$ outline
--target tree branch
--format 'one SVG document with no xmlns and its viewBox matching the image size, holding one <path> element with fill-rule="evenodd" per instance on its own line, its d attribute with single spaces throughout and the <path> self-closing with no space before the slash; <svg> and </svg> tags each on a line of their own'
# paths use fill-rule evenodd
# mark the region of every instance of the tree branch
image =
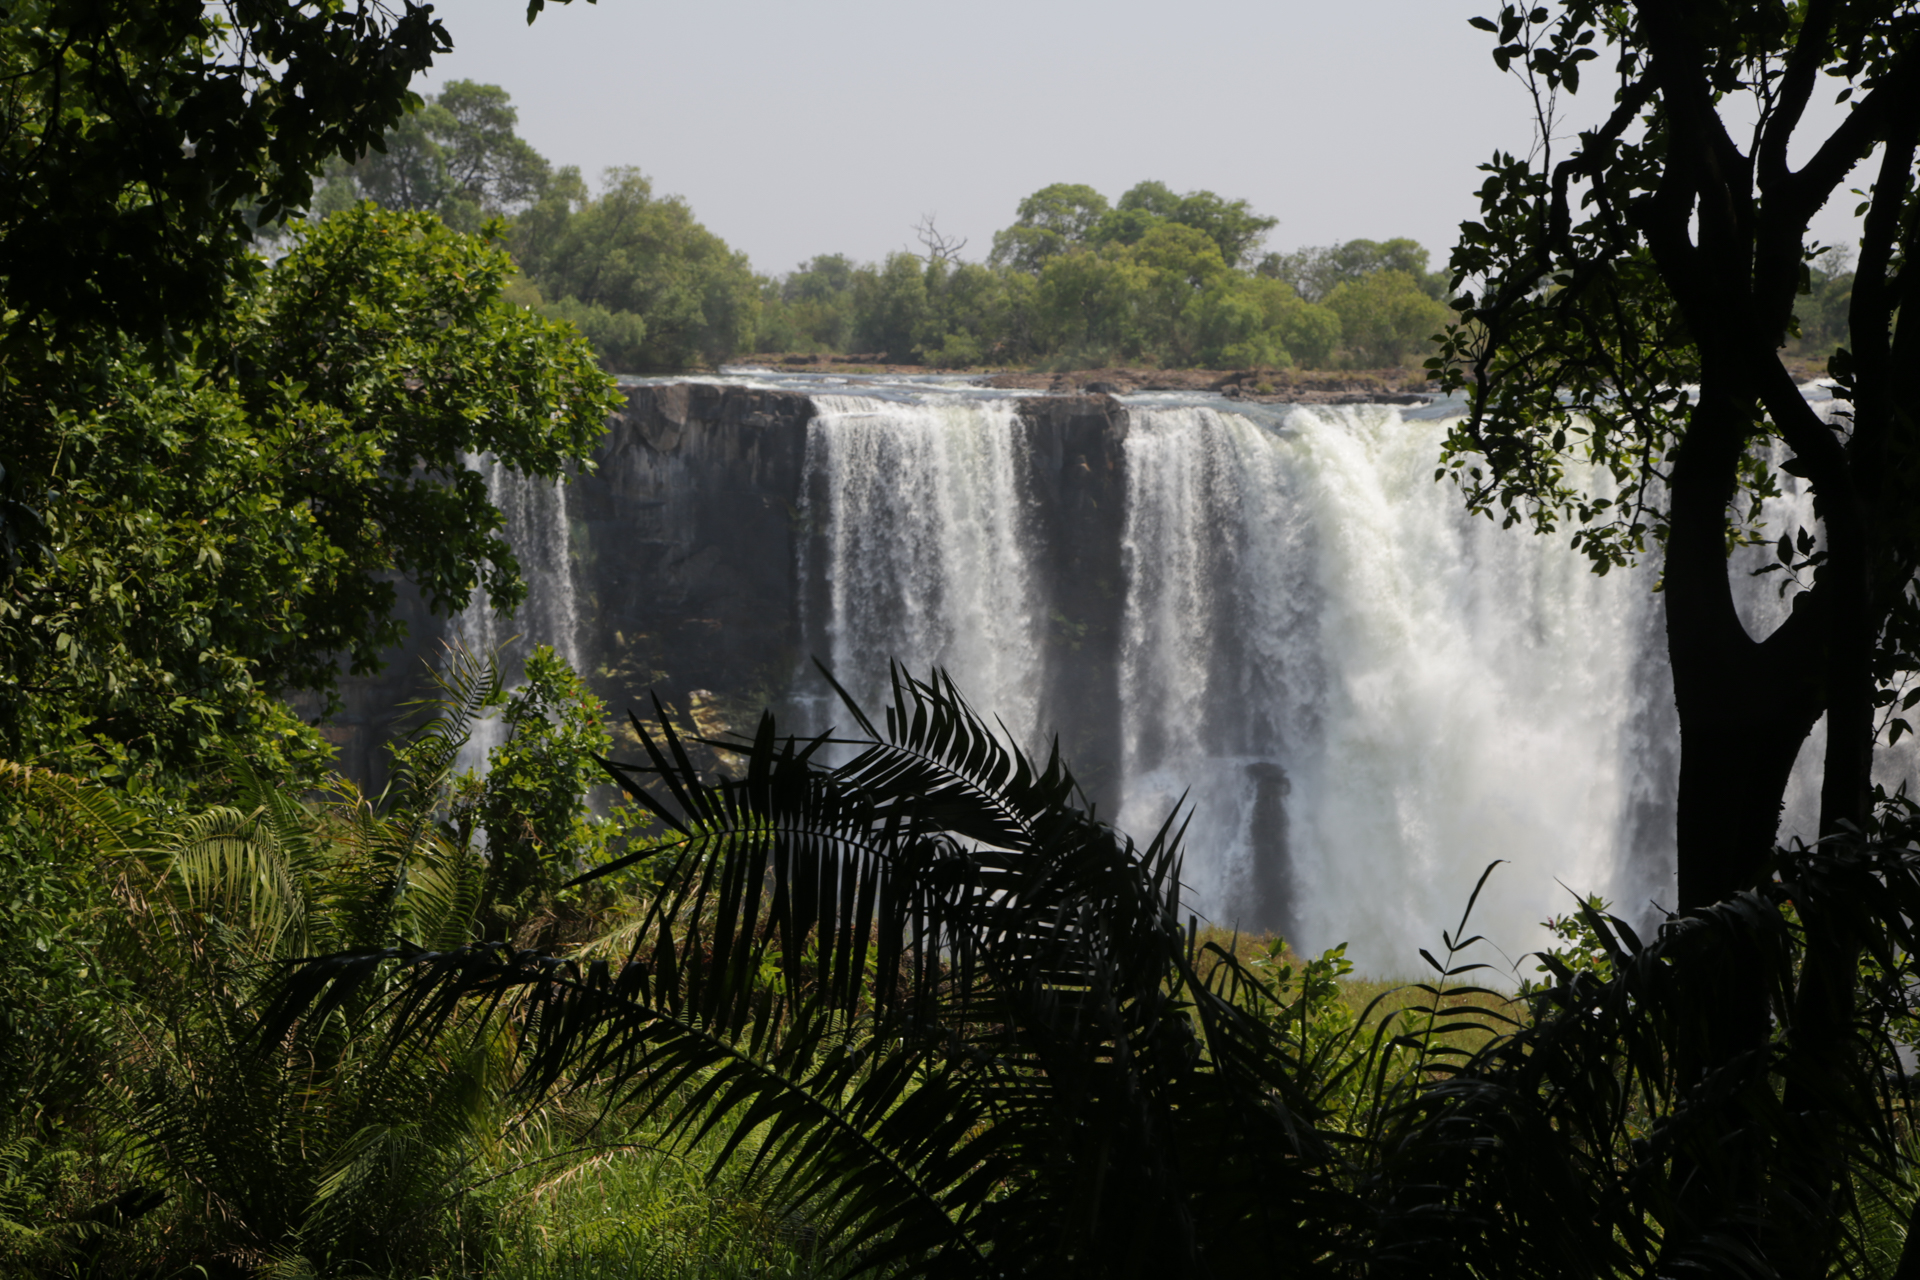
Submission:
<svg viewBox="0 0 1920 1280">
<path fill-rule="evenodd" d="M 1777 107 L 1767 120 L 1757 155 L 1759 186 L 1768 193 L 1791 177 L 1787 164 L 1788 144 L 1802 117 L 1820 69 L 1831 43 L 1829 37 L 1838 6 L 1837 0 L 1810 0 L 1803 17 L 1800 36 L 1789 56 Z"/>
<path fill-rule="evenodd" d="M 1791 205 L 1791 215 L 1804 222 L 1818 210 L 1880 137 L 1891 113 L 1920 95 L 1920 61 L 1910 54 L 1902 58 L 1885 79 L 1850 111 L 1847 117 L 1800 170 L 1792 175 L 1782 196 Z"/>
</svg>

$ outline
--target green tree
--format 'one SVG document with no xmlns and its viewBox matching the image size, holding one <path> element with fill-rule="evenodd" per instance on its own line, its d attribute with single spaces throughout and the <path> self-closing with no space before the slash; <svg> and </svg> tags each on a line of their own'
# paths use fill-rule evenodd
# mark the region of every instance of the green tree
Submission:
<svg viewBox="0 0 1920 1280">
<path fill-rule="evenodd" d="M 440 213 L 455 190 L 448 173 L 444 149 L 431 131 L 429 109 L 411 112 L 381 139 L 378 147 L 354 164 L 336 160 L 326 185 L 316 194 L 313 213 L 320 217 L 349 208 L 364 198 L 396 211 Z"/>
<path fill-rule="evenodd" d="M 426 5 L 381 6 L 58 4 L 27 0 L 7 6 L 0 28 L 0 157 L 9 177 L 0 186 L 0 506 L 0 737 L 9 752 L 64 749 L 84 739 L 154 750 L 178 765 L 222 733 L 252 733 L 260 751 L 279 751 L 295 728 L 274 693 L 320 675 L 329 644 L 363 658 L 391 635 L 378 573 L 440 552 L 383 538 L 448 531 L 448 554 L 491 544 L 483 496 L 420 502 L 378 527 L 384 482 L 436 461 L 386 453 L 396 437 L 356 412 L 432 420 L 420 392 L 451 377 L 480 434 L 517 422 L 528 400 L 541 398 L 542 434 L 557 440 L 588 431 L 599 389 L 572 376 L 558 335 L 533 340 L 546 381 L 495 383 L 482 399 L 505 393 L 501 415 L 473 404 L 478 379 L 508 364 L 484 290 L 500 278 L 491 262 L 428 254 L 410 288 L 387 282 L 390 299 L 420 306 L 420 320 L 369 311 L 376 288 L 356 295 L 349 267 L 303 281 L 313 292 L 274 287 L 321 260 L 308 252 L 278 278 L 248 251 L 256 230 L 312 203 L 315 177 L 331 158 L 357 159 L 419 103 L 406 85 L 450 44 Z M 357 381 L 348 352 L 380 346 L 384 362 Z M 451 364 L 444 375 L 393 358 L 402 350 Z M 445 587 L 472 580 L 466 567 L 434 570 Z M 395 264 L 374 251 L 364 265 L 370 281 Z M 447 266 L 472 270 L 471 284 L 448 281 Z"/>
<path fill-rule="evenodd" d="M 1245 200 L 1228 201 L 1210 191 L 1191 192 L 1182 198 L 1172 220 L 1201 232 L 1214 241 L 1227 265 L 1236 268 L 1244 267 L 1271 229 L 1278 225 L 1278 219 L 1253 213 Z"/>
<path fill-rule="evenodd" d="M 1200 364 L 1213 368 L 1285 367 L 1298 363 L 1310 368 L 1328 368 L 1341 336 L 1341 317 L 1329 308 L 1306 303 L 1283 281 L 1262 277 L 1248 278 L 1236 275 L 1213 283 L 1199 299 Z"/>
<path fill-rule="evenodd" d="M 494 216 L 516 212 L 538 198 L 549 177 L 549 163 L 514 131 L 519 116 L 504 88 L 465 80 L 449 81 L 427 109 L 429 127 L 434 128 L 443 151 L 448 179 L 461 200 L 482 215 Z"/>
<path fill-rule="evenodd" d="M 547 302 L 558 307 L 576 305 L 636 316 L 644 327 L 641 344 L 624 371 L 675 370 L 702 364 L 714 365 L 752 345 L 759 303 L 759 285 L 746 259 L 698 223 L 683 199 L 654 197 L 650 182 L 635 168 L 609 169 L 604 191 L 592 197 L 575 169 L 563 169 L 550 183 L 542 199 L 516 220 L 512 237 L 516 260 Z"/>
<path fill-rule="evenodd" d="M 490 1247 L 498 1206 L 470 1193 L 542 1143 L 541 1126 L 509 1127 L 501 1042 L 492 1029 L 461 1017 L 431 1038 L 432 1072 L 380 1052 L 392 1012 L 377 997 L 336 1006 L 267 1045 L 252 1037 L 265 987 L 311 954 L 395 944 L 446 951 L 524 924 L 535 910 L 547 919 L 527 940 L 575 944 L 620 912 L 604 882 L 561 894 L 558 880 L 621 852 L 629 809 L 595 821 L 587 801 L 607 743 L 601 706 L 549 649 L 530 660 L 528 684 L 506 696 L 490 663 L 456 652 L 428 714 L 395 748 L 391 785 L 371 796 L 338 779 L 305 800 L 257 775 L 235 754 L 221 760 L 226 804 L 200 808 L 138 778 L 113 786 L 0 761 L 0 886 L 12 908 L 0 935 L 0 1097 L 0 1268 L 11 1273 L 129 1275 L 190 1271 L 423 1274 Z M 477 716 L 502 704 L 513 731 L 484 784 L 452 773 Z"/>
<path fill-rule="evenodd" d="M 759 333 L 753 345 L 762 350 L 850 351 L 855 328 L 853 283 L 858 267 L 844 255 L 817 255 L 775 283 L 771 282 L 763 297 Z"/>
<path fill-rule="evenodd" d="M 587 456 L 613 402 L 607 381 L 566 331 L 498 301 L 510 265 L 504 254 L 425 215 L 384 214 L 367 206 L 296 231 L 293 249 L 233 302 L 233 318 L 202 333 L 189 361 L 154 361 L 133 345 L 94 346 L 91 363 L 50 396 L 16 388 L 13 467 L 53 489 L 36 544 L 14 569 L 0 623 L 0 733 L 15 754 L 102 739 L 189 769 L 219 742 L 239 737 L 266 751 L 297 748 L 302 739 L 279 699 L 293 689 L 331 690 L 340 663 L 369 672 L 400 635 L 392 574 L 408 574 L 439 610 L 462 608 L 476 585 L 510 608 L 526 591 L 480 477 L 465 465 L 468 452 L 487 450 L 532 473 L 552 475 Z"/>
<path fill-rule="evenodd" d="M 598 762 L 614 745 L 606 726 L 606 708 L 553 647 L 541 645 L 527 657 L 524 683 L 505 696 L 500 714 L 507 731 L 506 741 L 491 751 L 485 776 L 470 775 L 457 781 L 453 810 L 466 828 L 484 832 L 488 879 L 481 923 L 508 938 L 539 913 L 552 913 L 561 883 L 625 853 L 626 836 L 637 814 L 632 808 L 615 809 L 609 818 L 596 817 L 589 803 L 590 794 L 606 777 Z"/>
<path fill-rule="evenodd" d="M 1852 250 L 1845 246 L 1833 246 L 1809 261 L 1807 288 L 1803 300 L 1796 305 L 1796 319 L 1799 325 L 1798 348 L 1804 354 L 1824 357 L 1849 344 L 1848 320 L 1854 276 Z"/>
<path fill-rule="evenodd" d="M 1279 220 L 1253 213 L 1245 200 L 1227 201 L 1210 191 L 1200 190 L 1181 196 L 1162 183 L 1152 180 L 1138 184 L 1123 195 L 1111 212 L 1102 218 L 1086 237 L 1091 244 L 1137 244 L 1161 223 L 1174 223 L 1201 232 L 1214 242 L 1222 259 L 1230 267 L 1240 267 Z"/>
<path fill-rule="evenodd" d="M 1143 326 L 1140 302 L 1147 285 L 1146 273 L 1123 247 L 1098 252 L 1083 248 L 1051 258 L 1041 273 L 1035 293 L 1036 322 L 1043 350 L 1064 354 L 1077 363 L 1101 365 L 1138 357 L 1151 341 Z"/>
<path fill-rule="evenodd" d="M 1078 249 L 1052 258 L 1042 272 L 1032 301 L 1036 350 L 1081 366 L 1144 358 L 1169 365 L 1286 366 L 1298 359 L 1318 365 L 1327 363 L 1342 333 L 1340 316 L 1330 308 L 1305 303 L 1282 281 L 1249 276 L 1228 267 L 1211 236 L 1184 224 L 1163 220 L 1134 245 L 1110 244 L 1098 250 Z"/>
<path fill-rule="evenodd" d="M 925 362 L 943 367 L 959 367 L 1025 358 L 1033 353 L 1033 277 L 1025 273 L 966 263 L 951 266 L 937 261 L 928 265 L 926 276 L 932 314 L 926 328 L 940 338 L 937 344 L 923 346 L 918 353 Z"/>
<path fill-rule="evenodd" d="M 1402 271 L 1384 268 L 1338 284 L 1326 295 L 1322 305 L 1339 317 L 1346 363 L 1358 367 L 1382 367 L 1402 365 L 1412 356 L 1423 357 L 1433 349 L 1435 340 L 1453 317 L 1448 308 L 1423 292 L 1414 276 Z"/>
<path fill-rule="evenodd" d="M 1212 241 L 1223 262 L 1238 268 L 1280 220 L 1255 214 L 1244 200 L 1223 200 L 1211 192 L 1191 192 L 1177 197 L 1166 183 L 1149 180 L 1133 186 L 1087 234 L 1088 244 L 1137 244 L 1163 223 L 1192 227 Z"/>
<path fill-rule="evenodd" d="M 927 268 L 920 258 L 907 252 L 890 253 L 879 270 L 867 269 L 855 274 L 853 284 L 855 326 L 853 341 L 862 352 L 883 353 L 890 362 L 911 363 L 920 348 L 938 344 L 941 335 L 928 298 Z"/>
<path fill-rule="evenodd" d="M 1565 147 L 1550 137 L 1528 159 L 1496 154 L 1452 262 L 1461 318 L 1440 361 L 1450 385 L 1470 391 L 1471 411 L 1449 439 L 1449 463 L 1474 507 L 1549 533 L 1567 526 L 1601 571 L 1662 545 L 1668 644 L 1680 723 L 1677 910 L 1698 916 L 1766 883 L 1786 781 L 1810 729 L 1826 717 L 1818 832 L 1837 841 L 1872 827 L 1874 742 L 1904 729 L 1900 674 L 1920 665 L 1914 579 L 1920 560 L 1920 445 L 1905 383 L 1920 351 L 1912 304 L 1920 287 L 1920 206 L 1914 172 L 1920 125 L 1920 13 L 1908 2 L 1837 0 L 1800 6 L 1606 5 L 1581 1 L 1474 20 L 1496 39 L 1495 62 L 1530 79 L 1545 111 L 1550 94 L 1578 92 L 1583 64 L 1609 52 L 1612 111 Z M 1841 1186 L 1834 1134 L 1863 1096 L 1843 1091 L 1859 1043 L 1851 1029 L 1857 949 L 1885 939 L 1859 914 L 1834 901 L 1801 914 L 1808 947 L 1795 990 L 1772 998 L 1794 1012 L 1784 1046 L 1787 1112 L 1813 1116 L 1772 1163 L 1730 1120 L 1735 1099 L 1701 1123 L 1729 1134 L 1730 1160 L 1697 1163 L 1679 1209 L 1690 1223 L 1737 1221 L 1739 1239 L 1787 1275 L 1823 1273 Z M 1832 422 L 1802 396 L 1778 357 L 1806 296 L 1811 220 L 1871 153 L 1861 244 L 1847 309 L 1851 348 L 1834 356 L 1845 411 Z M 1718 974 L 1697 971 L 1685 1068 L 1693 1080 L 1766 1061 L 1770 982 L 1740 945 L 1717 948 Z M 1750 535 L 1756 500 L 1776 490 L 1776 456 L 1813 491 L 1819 529 L 1777 531 L 1795 607 L 1770 634 L 1753 635 L 1734 608 L 1728 546 Z M 1807 111 L 1817 92 L 1848 102 L 1838 125 L 1822 133 Z M 1801 1179 L 1790 1193 L 1767 1181 L 1786 1168 Z M 1602 492 L 1583 483 L 1589 463 L 1608 473 Z"/>
<path fill-rule="evenodd" d="M 1323 301 L 1340 284 L 1359 281 L 1378 271 L 1397 271 L 1413 278 L 1422 292 L 1435 299 L 1445 299 L 1448 279 L 1444 273 L 1428 271 L 1428 252 L 1412 239 L 1398 238 L 1382 242 L 1361 239 L 1330 246 L 1305 248 L 1285 255 L 1275 253 L 1266 255 L 1255 268 L 1258 274 L 1284 280 L 1308 301 Z"/>
<path fill-rule="evenodd" d="M 328 182 L 316 194 L 310 213 L 321 217 L 348 207 L 364 197 L 391 209 L 434 212 L 461 231 L 478 231 L 486 218 L 513 214 L 537 199 L 549 179 L 548 162 L 514 132 L 518 114 L 504 88 L 456 79 L 404 118 L 358 161 L 335 160 L 328 168 Z"/>
<path fill-rule="evenodd" d="M 1094 227 L 1109 210 L 1107 198 L 1084 184 L 1053 184 L 1023 199 L 1018 207 L 1015 224 L 995 234 L 990 263 L 1037 275 L 1051 257 L 1085 243 Z"/>
<path fill-rule="evenodd" d="M 1201 299 L 1210 284 L 1228 279 L 1231 274 L 1214 241 L 1203 232 L 1179 223 L 1165 222 L 1152 228 L 1140 241 L 1125 252 L 1141 270 L 1137 313 L 1150 343 L 1164 362 L 1179 365 L 1194 364 L 1201 342 L 1198 315 Z"/>
<path fill-rule="evenodd" d="M 224 7 L 123 3 L 74 6 L 54 0 L 9 0 L 0 27 L 0 119 L 0 298 L 0 354 L 12 379 L 38 380 L 51 325 L 67 349 L 86 325 L 148 338 L 185 331 L 227 307 L 231 281 L 251 274 L 249 209 L 262 222 L 308 207 L 316 173 L 332 156 L 359 157 L 417 101 L 407 84 L 451 43 L 428 5 L 402 0 L 398 10 L 254 3 Z"/>
</svg>

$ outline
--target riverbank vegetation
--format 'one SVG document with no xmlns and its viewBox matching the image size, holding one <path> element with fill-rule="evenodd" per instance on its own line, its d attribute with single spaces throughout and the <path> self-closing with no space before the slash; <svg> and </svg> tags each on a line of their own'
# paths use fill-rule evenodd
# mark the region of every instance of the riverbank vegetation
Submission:
<svg viewBox="0 0 1920 1280">
<path fill-rule="evenodd" d="M 854 363 L 952 369 L 1082 369 L 1135 365 L 1169 368 L 1345 370 L 1422 367 L 1452 316 L 1448 276 L 1430 269 L 1428 251 L 1410 239 L 1356 240 L 1283 254 L 1261 250 L 1276 220 L 1208 190 L 1177 193 L 1159 181 L 1143 181 L 1113 200 L 1085 185 L 1056 183 L 1026 197 L 979 262 L 928 219 L 915 229 L 920 252 L 899 251 L 874 264 L 822 253 L 783 275 L 763 276 L 698 222 L 684 199 L 658 196 L 638 168 L 609 169 L 596 193 L 575 168 L 556 170 L 515 132 L 516 113 L 501 88 L 455 80 L 387 134 L 384 151 L 333 164 L 311 207 L 320 218 L 367 198 L 389 208 L 431 212 L 458 229 L 477 231 L 492 217 L 506 219 L 505 239 L 521 272 L 507 296 L 586 335 L 605 368 L 622 373 L 673 372 L 716 365 L 749 354 L 856 358 Z M 1788 352 L 1818 362 L 1843 342 L 1851 268 L 1844 248 L 1810 262 L 1808 300 Z"/>
</svg>

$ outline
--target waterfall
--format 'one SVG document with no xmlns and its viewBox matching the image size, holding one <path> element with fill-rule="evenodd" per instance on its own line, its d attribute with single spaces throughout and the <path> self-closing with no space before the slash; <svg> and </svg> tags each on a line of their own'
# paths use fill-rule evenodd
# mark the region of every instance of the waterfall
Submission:
<svg viewBox="0 0 1920 1280">
<path fill-rule="evenodd" d="M 1679 747 L 1656 563 L 1599 577 L 1566 541 L 1470 516 L 1455 485 L 1434 479 L 1446 421 L 1385 406 L 1252 406 L 1201 396 L 1021 399 L 943 384 L 772 387 L 743 380 L 643 388 L 576 501 L 598 689 L 620 708 L 639 707 L 661 685 L 670 706 L 716 689 L 733 717 L 774 700 L 782 727 L 814 733 L 847 721 L 808 660 L 818 656 L 869 710 L 886 700 L 887 662 L 946 669 L 975 708 L 1028 751 L 1044 754 L 1054 733 L 1101 815 L 1145 839 L 1183 799 L 1189 807 L 1183 905 L 1222 927 L 1278 931 L 1307 951 L 1346 941 L 1357 964 L 1386 977 L 1416 975 L 1489 863 L 1499 862 L 1470 925 L 1515 957 L 1547 941 L 1538 922 L 1597 892 L 1637 926 L 1674 904 L 1674 809 Z M 455 621 L 455 634 L 479 652 L 521 633 L 504 657 L 510 682 L 531 643 L 548 642 L 582 666 L 566 491 L 476 458 L 533 591 L 515 620 L 477 604 Z M 1791 607 L 1756 547 L 1732 565 L 1744 620 L 1762 635 Z M 1811 829 L 1821 734 L 1813 735 L 1789 795 L 1783 837 Z M 1768 536 L 1814 521 L 1799 481 L 1763 512 Z M 1916 772 L 1912 739 L 1881 759 L 1889 782 Z M 462 765 L 479 764 L 498 739 L 497 722 L 478 727 Z M 1605 474 L 1569 480 L 1604 492 Z"/>
<path fill-rule="evenodd" d="M 1035 592 L 1012 401 L 951 398 L 904 402 L 845 396 L 817 396 L 806 445 L 804 519 L 817 533 L 803 545 L 800 578 L 816 583 L 801 599 L 821 601 L 820 617 L 803 618 L 803 629 L 840 681 L 869 709 L 883 703 L 887 661 L 898 661 L 919 676 L 936 666 L 947 669 L 976 708 L 1004 723 L 1016 742 L 1030 745 L 1038 734 L 1038 635 L 1045 613 Z M 816 690 L 808 716 L 821 729 L 834 717 Z"/>
<path fill-rule="evenodd" d="M 449 638 L 480 658 L 497 654 L 503 679 L 511 688 L 520 681 L 525 658 L 534 646 L 548 643 L 578 671 L 581 667 L 578 612 L 571 565 L 571 537 L 564 478 L 548 480 L 516 473 L 489 454 L 467 454 L 465 464 L 485 477 L 489 499 L 504 515 L 503 537 L 513 549 L 529 594 L 511 619 L 496 611 L 480 590 L 451 623 Z M 475 723 L 456 763 L 456 771 L 485 770 L 491 750 L 504 742 L 505 727 L 495 714 Z"/>
<path fill-rule="evenodd" d="M 1183 797 L 1193 810 L 1183 876 L 1189 907 L 1222 926 L 1278 930 L 1308 949 L 1345 941 L 1362 964 L 1404 975 L 1457 917 L 1482 868 L 1503 859 L 1475 914 L 1475 928 L 1517 951 L 1541 944 L 1540 919 L 1573 905 L 1566 887 L 1605 895 L 1630 916 L 1671 900 L 1673 715 L 1649 573 L 1594 574 L 1565 544 L 1469 517 L 1455 488 L 1433 481 L 1443 423 L 1405 420 L 1394 408 L 1294 408 L 1273 422 L 1205 406 L 1128 407 L 1119 706 L 1118 824 L 1150 834 Z M 1045 627 L 1054 607 L 1042 588 L 1029 470 L 1013 401 L 927 396 L 904 401 L 816 395 L 806 446 L 801 631 L 859 698 L 877 700 L 888 660 L 945 667 L 971 701 L 1029 749 L 1044 749 Z M 833 720 L 816 686 L 802 700 L 815 729 Z"/>
<path fill-rule="evenodd" d="M 1196 907 L 1221 925 L 1277 929 L 1314 950 L 1344 939 L 1365 963 L 1401 966 L 1457 915 L 1483 866 L 1504 860 L 1475 913 L 1476 928 L 1513 947 L 1536 943 L 1538 919 L 1572 904 L 1552 883 L 1604 894 L 1634 915 L 1671 860 L 1671 845 L 1619 859 L 1655 781 L 1640 775 L 1649 736 L 1673 732 L 1634 713 L 1652 600 L 1644 574 L 1597 577 L 1564 544 L 1468 517 L 1457 491 L 1433 480 L 1442 426 L 1374 408 L 1295 408 L 1275 427 L 1204 407 L 1135 411 L 1126 444 L 1128 478 L 1124 829 L 1149 829 L 1184 790 L 1194 807 L 1186 876 Z"/>
</svg>

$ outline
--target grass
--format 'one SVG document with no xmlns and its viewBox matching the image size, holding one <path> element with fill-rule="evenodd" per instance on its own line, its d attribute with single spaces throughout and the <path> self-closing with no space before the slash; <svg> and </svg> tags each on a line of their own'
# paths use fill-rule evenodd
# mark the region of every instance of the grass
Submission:
<svg viewBox="0 0 1920 1280">
<path fill-rule="evenodd" d="M 1476 985 L 1470 981 L 1435 982 L 1430 978 L 1389 979 L 1349 973 L 1338 977 L 1339 999 L 1354 1018 L 1368 1028 L 1400 1022 L 1393 1030 L 1405 1033 L 1415 1029 L 1415 1020 L 1435 1008 L 1434 995 L 1420 986 L 1437 987 L 1446 995 L 1439 1008 L 1441 1023 L 1457 1022 L 1472 1009 L 1525 1021 L 1527 1005 L 1499 994 L 1463 994 Z M 1276 957 L 1273 950 L 1277 934 L 1236 932 L 1210 925 L 1200 930 L 1195 941 L 1202 948 L 1213 943 L 1245 964 L 1272 959 L 1299 972 L 1308 960 L 1284 944 Z M 1472 1053 L 1492 1038 L 1490 1031 L 1452 1031 L 1438 1037 L 1440 1045 Z"/>
<path fill-rule="evenodd" d="M 710 1180 L 708 1172 L 727 1133 L 724 1127 L 682 1152 L 668 1148 L 659 1132 L 630 1132 L 582 1153 L 576 1143 L 573 1158 L 532 1163 L 500 1180 L 490 1195 L 497 1218 L 490 1258 L 483 1272 L 491 1280 L 657 1280 L 679 1277 L 746 1278 L 809 1280 L 834 1274 L 822 1262 L 812 1226 L 800 1215 L 780 1212 L 777 1174 L 750 1186 L 739 1171 L 750 1161 L 737 1159 Z"/>
</svg>

